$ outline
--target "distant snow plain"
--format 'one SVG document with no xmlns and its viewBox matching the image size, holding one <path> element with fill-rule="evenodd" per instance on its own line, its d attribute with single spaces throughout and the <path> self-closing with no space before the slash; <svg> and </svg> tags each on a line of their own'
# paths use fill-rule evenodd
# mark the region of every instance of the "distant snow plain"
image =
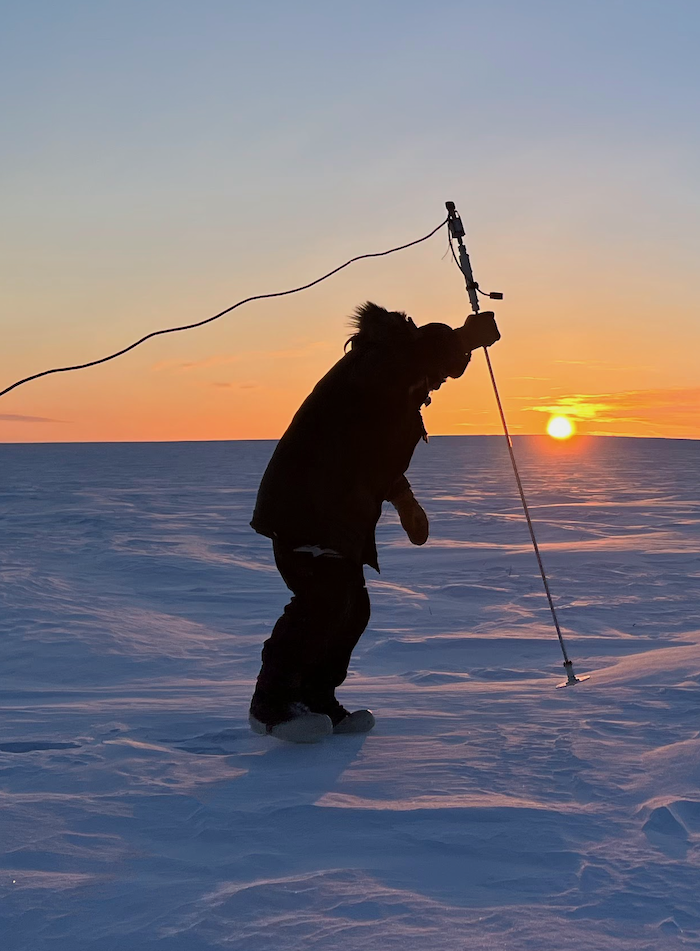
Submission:
<svg viewBox="0 0 700 951">
<path fill-rule="evenodd" d="M 5 951 L 341 951 L 501 951 L 673 951 L 700 945 L 700 442 L 580 437 L 564 444 L 528 436 L 514 441 L 574 669 L 591 681 L 561 691 L 562 662 L 502 437 L 442 437 L 418 448 L 409 476 L 431 519 L 432 537 L 424 548 L 411 547 L 390 510 L 378 528 L 381 575 L 367 571 L 374 613 L 340 697 L 347 706 L 373 708 L 378 726 L 368 737 L 333 737 L 316 747 L 291 746 L 248 732 L 247 707 L 263 641 L 287 599 L 266 541 L 247 527 L 258 482 L 274 443 L 0 445 L 0 709 L 0 947 Z"/>
</svg>

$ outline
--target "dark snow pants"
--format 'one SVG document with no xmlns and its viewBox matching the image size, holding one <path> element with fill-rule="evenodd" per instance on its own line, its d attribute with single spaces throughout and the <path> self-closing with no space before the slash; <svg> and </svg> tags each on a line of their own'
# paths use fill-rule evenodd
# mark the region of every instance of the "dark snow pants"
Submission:
<svg viewBox="0 0 700 951">
<path fill-rule="evenodd" d="M 321 710 L 332 701 L 335 688 L 345 681 L 352 652 L 369 621 L 370 605 L 362 566 L 342 557 L 299 552 L 274 540 L 273 549 L 277 568 L 293 596 L 263 647 L 261 668 L 253 701 L 254 706 L 261 712 L 267 708 L 267 722 L 271 722 L 285 705 L 297 701 L 308 704 L 312 709 Z"/>
</svg>

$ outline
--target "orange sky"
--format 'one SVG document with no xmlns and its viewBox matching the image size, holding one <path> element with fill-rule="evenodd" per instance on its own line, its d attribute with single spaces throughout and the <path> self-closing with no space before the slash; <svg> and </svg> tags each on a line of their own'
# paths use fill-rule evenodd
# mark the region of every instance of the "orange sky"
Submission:
<svg viewBox="0 0 700 951">
<path fill-rule="evenodd" d="M 560 4 L 532 10 L 512 0 L 491 4 L 325 5 L 323 17 L 313 5 L 279 6 L 273 18 L 259 5 L 172 6 L 164 35 L 162 17 L 147 5 L 74 4 L 69 0 L 37 15 L 21 3 L 7 13 L 0 79 L 11 92 L 4 123 L 0 387 L 48 367 L 92 360 L 162 327 L 201 320 L 242 298 L 304 284 L 355 255 L 389 248 L 424 235 L 444 217 L 444 200 L 454 200 L 464 220 L 476 278 L 484 287 L 506 293 L 495 309 L 503 337 L 491 354 L 512 432 L 544 433 L 550 413 L 569 413 L 582 433 L 700 438 L 700 227 L 700 139 L 696 122 L 700 64 L 694 45 L 699 13 L 689 5 L 672 17 L 663 4 L 637 6 L 631 19 L 622 4 Z M 0 442 L 276 438 L 320 376 L 342 355 L 351 312 L 366 299 L 410 314 L 418 324 L 436 320 L 459 326 L 468 312 L 467 298 L 441 232 L 431 241 L 391 257 L 361 262 L 302 295 L 247 305 L 217 323 L 186 334 L 158 338 L 111 364 L 39 380 L 0 398 Z M 462 379 L 444 386 L 424 415 L 431 433 L 497 433 L 501 428 L 481 354 Z M 448 63 L 445 36 L 458 40 Z M 28 71 L 25 49 L 35 51 Z"/>
<path fill-rule="evenodd" d="M 151 341 L 111 364 L 28 383 L 0 400 L 0 438 L 6 442 L 47 441 L 237 439 L 278 437 L 311 387 L 342 354 L 348 331 L 348 314 L 365 298 L 410 313 L 419 324 L 438 319 L 457 327 L 465 318 L 469 305 L 457 270 L 443 256 L 443 239 L 438 238 L 388 259 L 359 263 L 321 286 L 296 297 L 252 303 L 204 328 Z M 507 298 L 495 307 L 503 338 L 490 352 L 512 433 L 542 433 L 551 414 L 566 414 L 576 421 L 578 433 L 700 438 L 700 386 L 695 345 L 689 347 L 687 331 L 695 317 L 682 299 L 665 311 L 671 332 L 661 329 L 651 297 L 637 284 L 623 300 L 612 295 L 590 317 L 600 286 L 580 287 L 567 266 L 548 249 L 549 294 L 538 290 L 536 277 L 524 273 L 534 258 L 512 259 L 497 239 L 489 249 L 474 240 L 471 251 L 476 273 L 484 286 L 504 290 Z M 76 291 L 71 284 L 58 296 L 67 325 L 46 323 L 45 314 L 57 306 L 55 288 L 34 289 L 31 303 L 16 301 L 26 314 L 23 332 L 7 342 L 2 359 L 3 383 L 47 366 L 90 359 L 126 344 L 143 331 L 202 318 L 246 294 L 304 280 L 339 262 L 331 247 L 312 261 L 281 268 L 282 275 L 258 272 L 253 279 L 239 274 L 215 286 L 183 273 L 152 288 L 121 282 L 116 300 L 104 299 L 95 312 L 91 298 L 99 290 L 91 285 L 78 303 L 65 301 Z M 462 380 L 446 383 L 425 412 L 426 425 L 432 434 L 500 433 L 500 423 L 482 354 L 477 353 Z M 600 257 L 599 279 L 605 283 L 607 262 Z M 393 234 L 394 242 L 416 235 Z"/>
</svg>

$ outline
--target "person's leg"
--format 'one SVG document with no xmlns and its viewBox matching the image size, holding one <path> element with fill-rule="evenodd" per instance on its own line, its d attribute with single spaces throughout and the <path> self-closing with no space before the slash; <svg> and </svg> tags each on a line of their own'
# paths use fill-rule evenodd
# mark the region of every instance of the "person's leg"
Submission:
<svg viewBox="0 0 700 951">
<path fill-rule="evenodd" d="M 333 611 L 328 611 L 327 618 L 332 626 L 328 628 L 323 651 L 318 652 L 306 665 L 302 677 L 302 688 L 301 699 L 312 711 L 326 713 L 336 723 L 348 713 L 335 698 L 335 689 L 345 681 L 352 653 L 366 627 L 370 617 L 370 603 L 361 566 L 346 563 L 336 569 L 336 599 Z"/>
<path fill-rule="evenodd" d="M 261 668 L 251 706 L 251 712 L 258 720 L 270 724 L 288 719 L 290 704 L 333 694 L 333 689 L 345 679 L 351 653 L 369 619 L 369 601 L 364 583 L 362 567 L 342 558 L 295 551 L 275 541 L 274 550 L 276 563 L 282 577 L 293 596 L 263 647 Z"/>
</svg>

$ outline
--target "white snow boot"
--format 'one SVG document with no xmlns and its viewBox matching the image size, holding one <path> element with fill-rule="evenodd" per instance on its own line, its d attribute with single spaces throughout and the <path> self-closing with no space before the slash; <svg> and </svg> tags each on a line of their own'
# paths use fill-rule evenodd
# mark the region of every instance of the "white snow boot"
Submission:
<svg viewBox="0 0 700 951">
<path fill-rule="evenodd" d="M 333 722 L 326 714 L 312 713 L 306 705 L 299 703 L 293 703 L 289 705 L 289 718 L 273 724 L 267 724 L 258 719 L 251 713 L 249 717 L 249 723 L 253 732 L 262 735 L 270 735 L 278 739 L 295 743 L 318 743 L 333 732 Z"/>
<path fill-rule="evenodd" d="M 371 711 L 362 708 L 351 713 L 346 711 L 346 715 L 340 720 L 333 725 L 333 734 L 359 734 L 366 733 L 372 730 L 375 725 L 375 719 Z"/>
</svg>

